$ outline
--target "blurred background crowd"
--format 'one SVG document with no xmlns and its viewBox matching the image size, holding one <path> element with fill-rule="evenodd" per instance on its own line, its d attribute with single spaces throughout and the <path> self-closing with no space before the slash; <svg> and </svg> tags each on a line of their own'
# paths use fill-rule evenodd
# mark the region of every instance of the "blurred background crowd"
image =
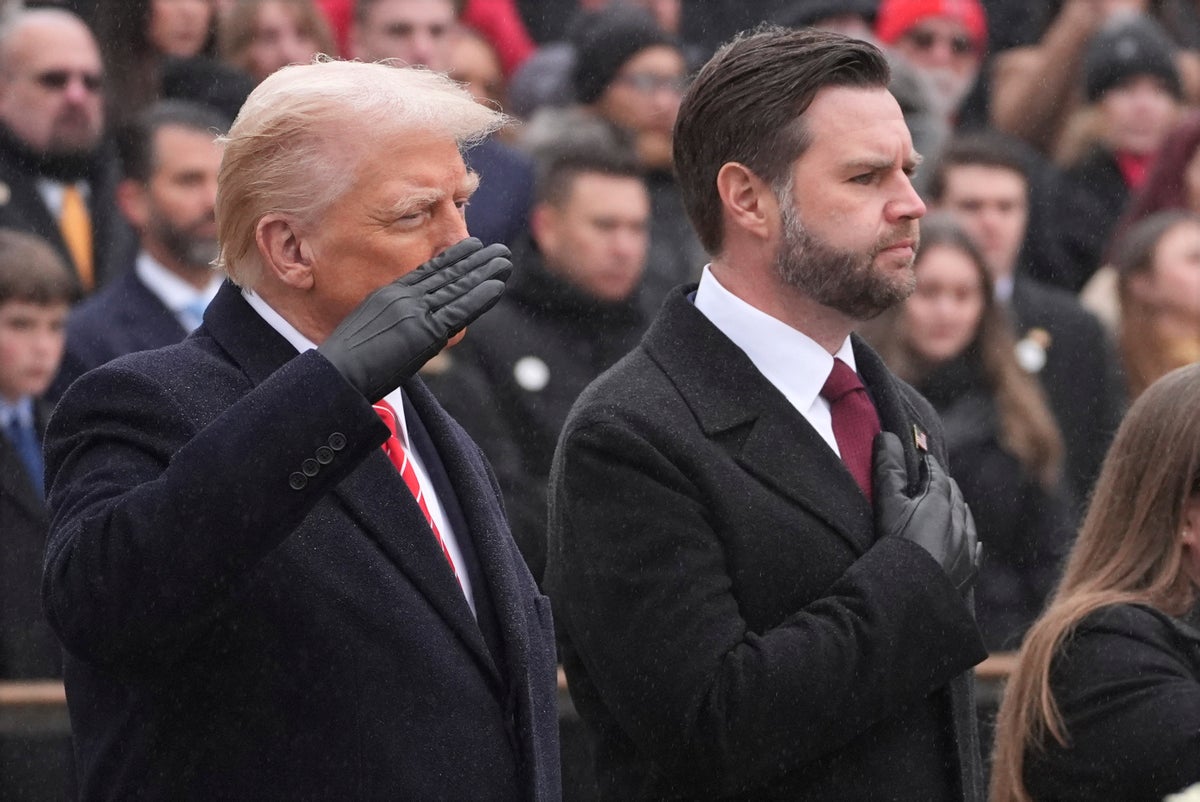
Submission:
<svg viewBox="0 0 1200 802">
<path fill-rule="evenodd" d="M 1159 376 L 1200 356 L 1200 3 L 1189 0 L 286 0 L 70 0 L 6 4 L 0 40 L 0 229 L 0 344 L 0 680 L 59 676 L 58 646 L 39 614 L 40 563 L 46 528 L 38 439 L 55 399 L 80 373 L 125 353 L 170 344 L 194 330 L 218 286 L 213 209 L 224 131 L 256 83 L 277 69 L 321 55 L 427 66 L 465 82 L 480 102 L 500 107 L 515 123 L 465 154 L 482 181 L 465 212 L 473 236 L 510 245 L 516 270 L 501 304 L 473 325 L 467 340 L 427 364 L 423 378 L 484 449 L 498 474 L 516 538 L 536 578 L 545 564 L 545 491 L 558 431 L 579 392 L 637 343 L 669 288 L 697 279 L 707 258 L 688 222 L 672 171 L 672 126 L 690 76 L 724 40 L 764 22 L 828 28 L 877 43 L 893 63 L 892 85 L 924 161 L 913 180 L 931 209 L 916 262 L 917 291 L 905 304 L 862 328 L 896 373 L 922 391 L 944 418 L 953 472 L 974 512 L 988 556 L 976 590 L 979 624 L 992 651 L 1012 650 L 1045 605 L 1111 436 L 1130 401 Z M 0 738 L 0 783 L 38 799 L 39 746 Z"/>
</svg>

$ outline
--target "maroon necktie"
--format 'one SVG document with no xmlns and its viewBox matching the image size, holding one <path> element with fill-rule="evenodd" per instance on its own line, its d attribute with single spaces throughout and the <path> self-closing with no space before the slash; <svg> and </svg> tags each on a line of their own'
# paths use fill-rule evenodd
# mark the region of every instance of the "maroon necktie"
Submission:
<svg viewBox="0 0 1200 802">
<path fill-rule="evenodd" d="M 868 499 L 873 501 L 872 469 L 874 438 L 881 430 L 879 418 L 866 390 L 855 371 L 840 359 L 835 358 L 832 371 L 820 393 L 830 403 L 833 432 L 844 463 Z"/>
</svg>

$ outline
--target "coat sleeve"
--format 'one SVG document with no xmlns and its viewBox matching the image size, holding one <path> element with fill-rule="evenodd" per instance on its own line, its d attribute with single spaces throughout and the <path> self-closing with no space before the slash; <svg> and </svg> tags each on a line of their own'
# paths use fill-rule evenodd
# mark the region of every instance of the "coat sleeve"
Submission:
<svg viewBox="0 0 1200 802">
<path fill-rule="evenodd" d="M 985 657 L 969 608 L 946 579 L 939 565 L 920 547 L 896 537 L 880 541 L 850 565 L 824 595 L 767 631 L 752 632 L 741 615 L 719 531 L 703 494 L 660 448 L 623 425 L 597 423 L 568 430 L 558 454 L 551 485 L 550 549 L 547 584 L 561 629 L 595 694 L 630 741 L 681 782 L 727 793 L 753 786 L 838 750 L 882 719 L 923 698 Z"/>
<path fill-rule="evenodd" d="M 187 400 L 125 363 L 102 367 L 77 381 L 60 402 L 47 430 L 46 449 L 52 518 L 43 579 L 43 601 L 49 620 L 68 650 L 81 658 L 117 669 L 135 669 L 151 661 L 169 666 L 254 579 L 256 565 L 291 534 L 322 496 L 383 442 L 387 432 L 363 400 L 323 357 L 311 352 L 297 357 L 201 427 L 185 406 L 202 406 L 209 390 L 198 386 Z"/>
</svg>

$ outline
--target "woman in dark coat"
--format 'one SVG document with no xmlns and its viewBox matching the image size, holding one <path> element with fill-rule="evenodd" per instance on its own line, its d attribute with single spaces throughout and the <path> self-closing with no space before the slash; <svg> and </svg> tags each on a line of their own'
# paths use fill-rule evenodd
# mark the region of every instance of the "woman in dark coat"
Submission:
<svg viewBox="0 0 1200 802">
<path fill-rule="evenodd" d="M 866 334 L 895 372 L 918 389 L 942 416 L 952 472 L 973 512 L 986 556 L 975 587 L 977 621 L 990 651 L 1015 650 L 1055 584 L 1073 527 L 1072 506 L 1060 478 L 1062 440 L 1037 382 L 1018 365 L 1009 320 L 994 299 L 992 285 L 982 256 L 954 219 L 933 214 L 922 222 L 922 243 L 914 265 L 918 288 L 903 306 Z"/>
<path fill-rule="evenodd" d="M 1030 800 L 1159 800 L 1200 781 L 1200 559 L 1200 363 L 1173 370 L 1150 387 L 1134 402 L 1108 453 L 1087 514 L 1050 607 L 1030 631 L 1005 693 L 996 735 L 991 798 L 996 802 L 1026 802 Z"/>
</svg>

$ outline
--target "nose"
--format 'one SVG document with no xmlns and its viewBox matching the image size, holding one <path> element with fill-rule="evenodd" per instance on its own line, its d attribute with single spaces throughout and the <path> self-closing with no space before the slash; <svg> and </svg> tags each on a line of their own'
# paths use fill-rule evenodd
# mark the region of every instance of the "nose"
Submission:
<svg viewBox="0 0 1200 802">
<path fill-rule="evenodd" d="M 900 173 L 896 196 L 888 203 L 887 212 L 891 222 L 920 219 L 926 212 L 926 205 L 917 192 L 906 174 Z"/>
<path fill-rule="evenodd" d="M 439 252 L 470 236 L 466 225 L 464 212 L 452 204 L 449 209 L 451 213 L 444 216 L 445 221 L 439 230 L 437 247 Z"/>
</svg>

